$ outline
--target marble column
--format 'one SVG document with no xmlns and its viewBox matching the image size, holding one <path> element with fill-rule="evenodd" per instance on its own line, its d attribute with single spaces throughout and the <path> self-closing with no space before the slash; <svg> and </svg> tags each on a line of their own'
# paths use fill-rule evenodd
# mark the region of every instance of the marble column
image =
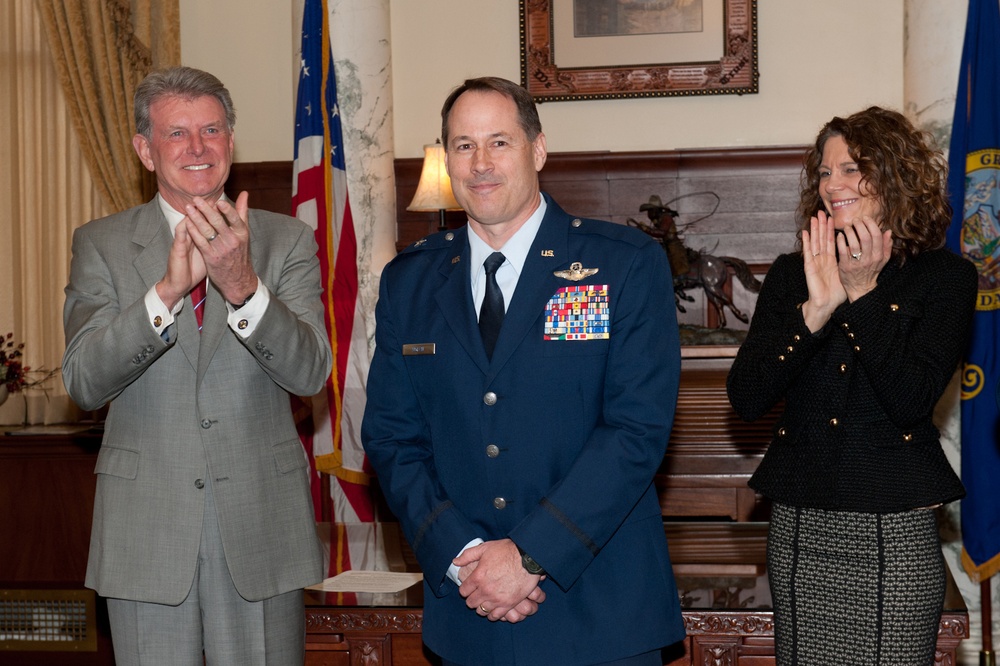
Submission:
<svg viewBox="0 0 1000 666">
<path fill-rule="evenodd" d="M 958 78 L 965 28 L 968 0 L 944 3 L 937 0 L 905 0 L 904 70 L 904 87 L 905 113 L 911 121 L 934 136 L 940 148 L 946 152 L 950 141 Z M 958 665 L 973 666 L 979 663 L 979 651 L 982 645 L 980 585 L 970 580 L 961 563 L 960 503 L 956 502 L 946 506 L 939 512 L 944 555 L 953 576 L 969 609 L 971 637 L 960 647 Z M 953 466 L 959 470 L 961 456 L 959 383 L 957 373 L 936 412 L 936 420 L 942 432 L 942 443 Z M 992 582 L 992 605 L 995 619 L 1000 611 L 997 576 Z M 992 631 L 995 641 L 1000 629 L 1000 624 L 994 620 Z"/>
<path fill-rule="evenodd" d="M 370 353 L 374 348 L 374 309 L 378 291 L 378 278 L 383 267 L 395 254 L 396 220 L 394 169 L 394 146 L 390 25 L 390 0 L 329 0 L 331 44 L 334 58 L 348 167 L 349 194 L 358 241 L 359 295 L 361 310 L 366 314 Z"/>
</svg>

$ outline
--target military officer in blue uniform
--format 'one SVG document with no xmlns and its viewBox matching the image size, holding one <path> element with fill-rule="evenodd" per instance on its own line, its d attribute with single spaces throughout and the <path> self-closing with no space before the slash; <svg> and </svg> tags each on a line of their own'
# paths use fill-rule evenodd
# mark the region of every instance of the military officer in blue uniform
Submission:
<svg viewBox="0 0 1000 666">
<path fill-rule="evenodd" d="M 429 236 L 403 251 L 384 270 L 377 309 L 376 350 L 370 372 L 362 439 L 385 495 L 419 561 L 425 582 L 424 642 L 448 664 L 662 664 L 660 649 L 684 638 L 684 631 L 653 477 L 663 457 L 673 418 L 679 378 L 679 345 L 668 262 L 662 248 L 643 233 L 625 226 L 570 216 L 539 189 L 538 173 L 546 162 L 546 142 L 532 97 L 523 88 L 501 78 L 468 79 L 444 102 L 442 137 L 455 196 L 469 217 L 466 227 Z"/>
</svg>

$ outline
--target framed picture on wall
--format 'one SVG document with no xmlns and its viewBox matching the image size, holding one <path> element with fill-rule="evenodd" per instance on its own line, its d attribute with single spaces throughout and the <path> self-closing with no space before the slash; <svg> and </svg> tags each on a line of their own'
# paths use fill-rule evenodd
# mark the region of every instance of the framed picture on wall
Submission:
<svg viewBox="0 0 1000 666">
<path fill-rule="evenodd" d="M 758 92 L 757 0 L 520 0 L 521 81 L 537 102 L 725 94 L 754 94 Z"/>
</svg>

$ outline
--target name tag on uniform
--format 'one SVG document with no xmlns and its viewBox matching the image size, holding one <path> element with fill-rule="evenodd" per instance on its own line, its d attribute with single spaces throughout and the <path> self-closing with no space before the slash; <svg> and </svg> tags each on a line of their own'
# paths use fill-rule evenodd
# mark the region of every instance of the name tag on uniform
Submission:
<svg viewBox="0 0 1000 666">
<path fill-rule="evenodd" d="M 402 356 L 433 355 L 436 353 L 435 343 L 410 343 L 402 345 Z"/>
<path fill-rule="evenodd" d="M 544 340 L 556 340 L 560 341 L 610 339 L 610 318 L 609 287 L 605 284 L 571 286 L 560 288 L 548 301 L 545 312 Z"/>
</svg>

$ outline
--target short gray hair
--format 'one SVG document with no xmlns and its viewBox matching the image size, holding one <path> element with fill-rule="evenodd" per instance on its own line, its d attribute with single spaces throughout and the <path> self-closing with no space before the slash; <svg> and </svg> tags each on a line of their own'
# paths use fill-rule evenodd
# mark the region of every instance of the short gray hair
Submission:
<svg viewBox="0 0 1000 666">
<path fill-rule="evenodd" d="M 207 72 L 193 68 L 180 66 L 154 72 L 148 75 L 136 89 L 134 97 L 134 116 L 137 133 L 151 139 L 152 123 L 150 117 L 150 106 L 158 99 L 165 96 L 175 96 L 191 99 L 207 96 L 213 97 L 219 101 L 225 112 L 228 126 L 230 131 L 234 128 L 236 120 L 236 112 L 229 92 L 218 78 Z"/>
</svg>

